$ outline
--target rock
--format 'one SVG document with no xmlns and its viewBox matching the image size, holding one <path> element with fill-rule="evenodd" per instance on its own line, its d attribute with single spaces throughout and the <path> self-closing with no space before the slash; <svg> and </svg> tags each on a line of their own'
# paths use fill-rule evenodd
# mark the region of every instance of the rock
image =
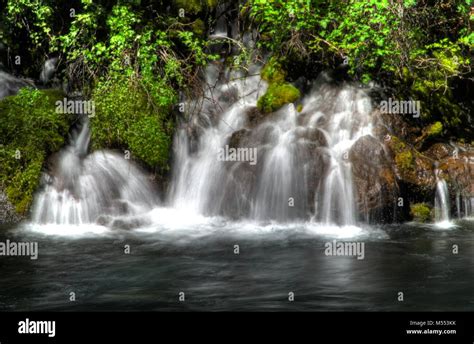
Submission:
<svg viewBox="0 0 474 344">
<path fill-rule="evenodd" d="M 452 156 L 454 149 L 451 145 L 443 143 L 435 143 L 422 153 L 428 157 L 432 158 L 433 160 L 440 161 L 450 156 Z"/>
<path fill-rule="evenodd" d="M 271 84 L 267 90 L 267 92 L 258 99 L 257 106 L 259 110 L 265 113 L 273 112 L 277 110 L 286 104 L 294 102 L 300 98 L 300 91 L 295 87 L 289 83 L 283 83 L 279 84 Z"/>
<path fill-rule="evenodd" d="M 352 168 L 354 184 L 354 189 L 357 205 L 362 218 L 371 220 L 376 216 L 381 221 L 389 221 L 388 216 L 385 209 L 392 209 L 399 192 L 394 171 L 392 167 L 392 162 L 386 153 L 382 144 L 374 137 L 368 135 L 359 139 L 352 147 L 349 154 L 349 158 L 352 164 Z"/>
<path fill-rule="evenodd" d="M 24 218 L 16 212 L 14 207 L 9 201 L 3 190 L 0 189 L 0 224 L 14 224 L 19 222 Z"/>
<path fill-rule="evenodd" d="M 441 170 L 444 178 L 447 180 L 448 184 L 452 190 L 451 194 L 459 193 L 460 195 L 468 197 L 474 197 L 474 151 L 459 152 L 456 156 L 449 156 L 442 160 L 439 165 L 439 170 Z"/>
<path fill-rule="evenodd" d="M 416 139 L 418 132 L 418 130 L 411 125 L 408 124 L 400 115 L 384 113 L 377 109 L 371 114 L 374 120 L 374 126 L 375 136 L 382 140 L 387 135 L 395 136 L 405 141 L 406 140 L 410 141 Z"/>
<path fill-rule="evenodd" d="M 257 107 L 253 107 L 248 110 L 246 114 L 247 118 L 247 125 L 249 128 L 253 128 L 258 126 L 266 118 L 266 114 L 262 113 Z"/>
<path fill-rule="evenodd" d="M 386 145 L 390 151 L 390 154 L 394 161 L 395 170 L 397 178 L 401 181 L 417 188 L 416 192 L 430 193 L 429 192 L 434 189 L 436 181 L 434 174 L 434 167 L 435 161 L 422 154 L 412 147 L 395 136 L 391 136 L 390 139 L 385 141 Z"/>
</svg>

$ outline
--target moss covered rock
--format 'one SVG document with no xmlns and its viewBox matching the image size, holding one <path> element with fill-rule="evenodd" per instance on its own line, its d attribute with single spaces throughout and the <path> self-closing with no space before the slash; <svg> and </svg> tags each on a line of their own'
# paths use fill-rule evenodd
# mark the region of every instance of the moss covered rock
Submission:
<svg viewBox="0 0 474 344">
<path fill-rule="evenodd" d="M 172 136 L 173 124 L 170 118 L 171 107 L 175 101 L 176 95 L 169 85 L 154 83 L 155 89 L 144 88 L 148 85 L 143 85 L 139 79 L 122 77 L 118 79 L 110 79 L 98 85 L 93 94 L 93 99 L 95 103 L 95 116 L 91 119 L 92 141 L 95 149 L 110 148 L 125 150 L 130 150 L 131 155 L 143 162 L 151 168 L 167 169 Z"/>
<path fill-rule="evenodd" d="M 274 84 L 270 86 L 265 94 L 258 99 L 257 106 L 259 110 L 265 113 L 269 113 L 277 110 L 286 104 L 294 102 L 300 98 L 300 93 L 298 89 L 292 85 L 288 83 L 281 84 Z"/>
<path fill-rule="evenodd" d="M 180 9 L 184 9 L 185 13 L 188 13 L 192 15 L 196 15 L 202 11 L 203 7 L 203 1 L 199 0 L 174 0 L 173 3 L 176 8 Z"/>
<path fill-rule="evenodd" d="M 184 9 L 185 15 L 189 14 L 194 16 L 199 14 L 205 10 L 211 10 L 215 8 L 218 4 L 218 0 L 173 0 L 173 4 L 175 8 L 180 9 Z"/>
<path fill-rule="evenodd" d="M 261 72 L 261 78 L 266 81 L 271 84 L 277 83 L 276 84 L 282 83 L 285 81 L 286 73 L 279 62 L 275 59 L 271 58 L 269 61 L 264 67 Z"/>
<path fill-rule="evenodd" d="M 191 28 L 192 32 L 196 34 L 198 36 L 202 36 L 204 35 L 206 31 L 206 27 L 202 19 L 197 19 L 191 23 Z"/>
<path fill-rule="evenodd" d="M 414 220 L 420 222 L 426 222 L 430 220 L 431 218 L 431 210 L 429 206 L 427 204 L 423 203 L 418 203 L 410 205 L 410 213 Z"/>
<path fill-rule="evenodd" d="M 74 116 L 57 112 L 55 103 L 65 97 L 61 91 L 53 90 L 46 90 L 42 91 L 24 88 L 17 95 L 8 97 L 0 101 L 0 158 L 0 164 L 2 168 L 0 174 L 0 185 L 4 190 L 9 200 L 13 205 L 18 214 L 23 215 L 27 212 L 31 204 L 34 193 L 38 186 L 41 173 L 46 157 L 60 149 L 63 145 Z"/>
<path fill-rule="evenodd" d="M 435 179 L 433 171 L 433 160 L 417 151 L 417 150 L 393 135 L 387 143 L 393 154 L 397 174 L 399 179 L 406 183 L 421 187 L 427 191 L 432 189 L 435 184 Z"/>
</svg>

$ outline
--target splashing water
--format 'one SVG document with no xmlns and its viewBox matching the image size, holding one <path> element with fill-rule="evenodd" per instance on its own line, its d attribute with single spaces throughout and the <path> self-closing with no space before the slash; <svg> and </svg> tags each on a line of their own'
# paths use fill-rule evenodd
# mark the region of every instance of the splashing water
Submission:
<svg viewBox="0 0 474 344">
<path fill-rule="evenodd" d="M 139 214 L 149 210 L 158 203 L 151 184 L 139 169 L 119 154 L 107 151 L 97 151 L 87 156 L 90 137 L 90 133 L 87 120 L 85 120 L 79 132 L 74 134 L 70 145 L 66 147 L 60 153 L 52 173 L 45 176 L 44 181 L 46 185 L 36 198 L 33 210 L 33 221 L 42 224 L 52 224 L 71 225 L 93 223 L 97 222 L 103 224 L 110 220 L 109 216 L 132 215 Z"/>
<path fill-rule="evenodd" d="M 202 110 L 188 122 L 182 124 L 175 141 L 175 174 L 171 197 L 172 206 L 207 215 L 222 215 L 234 218 L 247 218 L 263 221 L 275 221 L 284 222 L 311 219 L 328 224 L 353 225 L 357 222 L 349 151 L 353 144 L 363 136 L 372 134 L 371 111 L 371 101 L 362 89 L 349 85 L 338 86 L 328 83 L 328 75 L 323 75 L 308 97 L 303 99 L 301 112 L 297 111 L 292 103 L 271 114 L 260 114 L 256 109 L 257 97 L 265 92 L 266 85 L 257 75 L 235 80 L 224 72 L 224 78 L 218 79 L 216 69 L 209 69 L 207 73 L 207 84 L 215 86 L 206 93 L 202 101 Z M 227 144 L 240 149 L 257 149 L 258 166 L 251 166 L 248 161 L 222 162 L 217 159 L 217 151 Z"/>
<path fill-rule="evenodd" d="M 436 191 L 435 200 L 435 216 L 436 226 L 442 228 L 449 228 L 453 226 L 452 222 L 450 220 L 450 215 L 449 206 L 450 208 L 449 200 L 449 196 L 447 184 L 445 180 L 438 177 L 438 172 L 436 170 L 435 173 L 437 177 Z"/>
</svg>

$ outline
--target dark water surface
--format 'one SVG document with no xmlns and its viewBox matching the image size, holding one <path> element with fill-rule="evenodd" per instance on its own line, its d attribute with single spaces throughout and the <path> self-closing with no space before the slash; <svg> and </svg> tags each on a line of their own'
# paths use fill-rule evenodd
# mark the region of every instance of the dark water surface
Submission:
<svg viewBox="0 0 474 344">
<path fill-rule="evenodd" d="M 150 310 L 154 311 L 205 310 L 218 311 L 235 310 L 266 311 L 270 310 L 339 311 L 351 310 L 372 311 L 474 311 L 474 221 L 462 221 L 457 228 L 445 230 L 409 225 L 393 225 L 380 228 L 383 235 L 369 235 L 345 240 L 365 242 L 365 258 L 325 256 L 324 244 L 334 238 L 318 235 L 311 235 L 292 230 L 250 235 L 228 234 L 224 229 L 197 236 L 168 236 L 161 233 L 139 233 L 123 231 L 85 237 L 69 237 L 48 235 L 19 228 L 0 228 L 0 241 L 38 241 L 40 255 L 36 261 L 26 257 L 0 257 L 0 310 L 27 311 L 33 310 L 68 311 Z M 453 244 L 459 245 L 459 255 L 452 254 Z M 404 302 L 397 301 L 398 292 L 404 292 Z M 76 302 L 69 302 L 70 292 L 75 292 Z M 185 302 L 179 302 L 179 292 L 185 292 Z M 131 254 L 124 254 L 124 245 L 130 245 Z M 294 292 L 295 302 L 288 301 L 289 292 Z M 240 254 L 234 254 L 234 245 L 239 245 Z"/>
</svg>

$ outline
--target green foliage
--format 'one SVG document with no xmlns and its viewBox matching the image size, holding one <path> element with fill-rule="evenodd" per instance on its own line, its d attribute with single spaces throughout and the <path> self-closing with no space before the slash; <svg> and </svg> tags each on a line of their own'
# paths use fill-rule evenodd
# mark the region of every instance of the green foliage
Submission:
<svg viewBox="0 0 474 344">
<path fill-rule="evenodd" d="M 262 79 L 270 83 L 280 83 L 284 82 L 286 75 L 286 73 L 279 62 L 275 59 L 270 59 L 270 60 L 264 67 L 261 72 L 261 75 Z"/>
<path fill-rule="evenodd" d="M 258 99 L 257 106 L 259 110 L 265 113 L 273 112 L 280 108 L 285 104 L 294 102 L 300 97 L 300 93 L 298 89 L 288 83 L 284 83 L 280 84 L 271 84 L 268 89 L 266 93 Z"/>
<path fill-rule="evenodd" d="M 426 222 L 430 220 L 431 218 L 431 211 L 428 205 L 424 203 L 418 203 L 414 204 L 410 204 L 410 213 L 414 220 L 420 222 Z"/>
<path fill-rule="evenodd" d="M 34 192 L 38 185 L 41 171 L 46 157 L 60 149 L 63 144 L 73 118 L 69 115 L 57 113 L 55 102 L 63 99 L 64 95 L 59 91 L 43 91 L 27 89 L 22 89 L 17 95 L 8 97 L 0 101 L 0 115 L 2 119 L 0 123 L 0 164 L 2 168 L 0 174 L 0 183 L 5 190 L 9 199 L 16 208 L 18 213 L 25 214 L 31 203 Z"/>
<path fill-rule="evenodd" d="M 260 34 L 259 46 L 265 48 L 278 60 L 291 59 L 306 67 L 300 67 L 300 75 L 307 76 L 307 69 L 316 63 L 325 68 L 334 68 L 346 62 L 348 72 L 352 77 L 365 83 L 371 80 L 377 80 L 393 91 L 393 95 L 400 98 L 421 100 L 423 107 L 424 120 L 433 123 L 439 120 L 448 131 L 460 135 L 459 127 L 463 128 L 464 135 L 469 136 L 469 119 L 472 107 L 471 96 L 463 90 L 472 86 L 471 50 L 474 40 L 472 29 L 473 16 L 470 7 L 470 1 L 448 0 L 436 3 L 425 0 L 390 1 L 386 0 L 338 0 L 332 1 L 310 0 L 306 1 L 290 0 L 251 0 L 242 6 L 241 13 L 247 16 Z M 462 93 L 463 97 L 455 97 L 455 93 Z"/>
<path fill-rule="evenodd" d="M 201 1 L 202 0 L 173 0 L 173 4 L 176 8 L 180 8 L 184 9 L 185 13 L 193 15 L 196 15 L 200 13 L 203 9 L 203 5 Z"/>
<path fill-rule="evenodd" d="M 289 83 L 285 82 L 286 72 L 282 67 L 279 61 L 273 58 L 269 60 L 261 71 L 261 78 L 269 83 L 269 86 L 265 94 L 258 99 L 257 106 L 260 111 L 264 113 L 269 113 L 277 110 L 286 104 L 294 102 L 301 97 L 299 90 Z"/>
<path fill-rule="evenodd" d="M 130 77 L 123 76 L 101 82 L 94 90 L 93 97 L 96 107 L 96 114 L 92 119 L 92 132 L 93 144 L 95 148 L 111 147 L 130 150 L 132 155 L 146 163 L 150 167 L 164 169 L 168 168 L 168 160 L 173 126 L 173 122 L 169 118 L 169 112 L 172 105 L 176 100 L 176 94 L 170 87 L 163 82 L 160 85 L 158 79 L 153 82 L 153 94 L 149 95 L 145 90 L 149 89 L 143 84 L 147 82 L 134 76 Z"/>
<path fill-rule="evenodd" d="M 437 136 L 441 134 L 443 130 L 443 126 L 441 122 L 435 122 L 435 123 L 431 125 L 428 129 L 427 134 L 432 137 Z"/>
<path fill-rule="evenodd" d="M 47 43 L 47 39 L 51 37 L 51 27 L 49 23 L 53 17 L 54 11 L 49 1 L 29 0 L 18 0 L 14 1 L 7 1 L 3 19 L 11 25 L 11 30 L 26 30 L 33 46 L 37 48 Z M 0 40 L 4 39 L 0 34 Z"/>
<path fill-rule="evenodd" d="M 403 173 L 407 173 L 413 170 L 414 159 L 411 151 L 409 150 L 405 150 L 400 152 L 395 155 L 395 161 L 399 170 Z"/>
</svg>

